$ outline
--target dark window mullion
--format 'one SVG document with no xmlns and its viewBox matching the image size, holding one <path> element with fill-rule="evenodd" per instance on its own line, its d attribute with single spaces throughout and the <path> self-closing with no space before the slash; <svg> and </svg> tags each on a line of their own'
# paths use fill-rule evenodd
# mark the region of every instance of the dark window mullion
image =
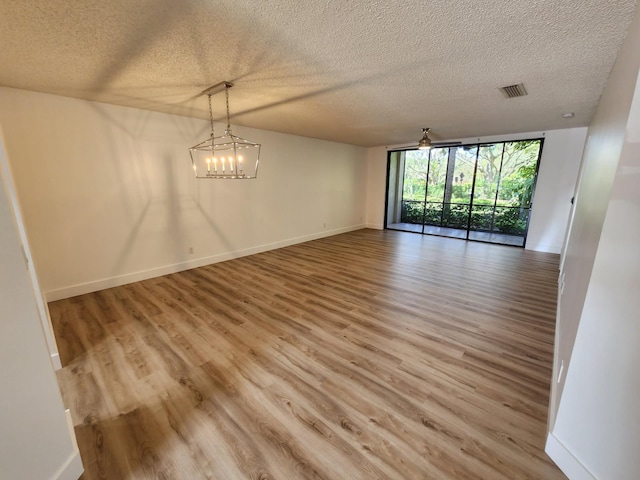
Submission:
<svg viewBox="0 0 640 480">
<path fill-rule="evenodd" d="M 479 151 L 480 147 L 479 143 L 476 147 L 476 157 L 474 165 L 474 170 L 472 184 L 471 192 L 471 196 L 469 204 L 469 211 L 466 238 L 468 241 L 471 228 L 471 223 L 475 190 L 476 183 L 477 171 L 479 156 Z"/>
<path fill-rule="evenodd" d="M 496 207 L 497 203 L 500 186 L 501 180 L 502 169 L 504 162 L 504 155 L 506 147 L 507 141 L 502 143 L 503 146 L 501 155 L 501 159 L 496 186 L 496 190 L 495 193 L 491 219 L 490 232 L 493 233 L 494 227 Z"/>
<path fill-rule="evenodd" d="M 426 213 L 427 204 L 429 179 L 431 163 L 431 149 L 428 149 L 428 161 L 427 172 L 425 182 L 425 193 L 423 206 L 422 227 L 422 234 L 424 234 L 425 227 Z"/>
</svg>

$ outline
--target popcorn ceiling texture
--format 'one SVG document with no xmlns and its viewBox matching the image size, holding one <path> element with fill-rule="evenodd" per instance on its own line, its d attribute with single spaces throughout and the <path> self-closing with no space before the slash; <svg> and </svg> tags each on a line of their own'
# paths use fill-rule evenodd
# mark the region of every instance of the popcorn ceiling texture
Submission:
<svg viewBox="0 0 640 480">
<path fill-rule="evenodd" d="M 217 0 L 86 0 L 78 3 L 65 0 L 0 0 L 0 85 L 208 119 L 207 100 L 198 94 L 207 87 L 226 79 L 237 84 L 230 92 L 232 123 L 246 126 L 366 146 L 389 145 L 417 141 L 423 127 L 431 127 L 436 140 L 544 130 L 588 125 L 636 6 L 636 0 L 405 0 L 401 1 L 363 0 Z M 506 100 L 497 88 L 523 81 L 529 96 Z M 223 96 L 214 97 L 214 113 L 217 119 L 224 118 Z M 562 112 L 575 112 L 574 119 L 561 118 Z"/>
</svg>

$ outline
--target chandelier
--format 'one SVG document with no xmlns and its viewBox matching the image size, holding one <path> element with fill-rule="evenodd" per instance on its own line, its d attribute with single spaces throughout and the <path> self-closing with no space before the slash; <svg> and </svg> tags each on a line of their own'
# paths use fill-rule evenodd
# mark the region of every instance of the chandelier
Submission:
<svg viewBox="0 0 640 480">
<path fill-rule="evenodd" d="M 242 138 L 232 134 L 230 122 L 229 105 L 229 90 L 234 84 L 224 81 L 203 91 L 202 94 L 208 96 L 211 133 L 207 139 L 189 148 L 193 168 L 196 178 L 203 179 L 253 179 L 257 177 L 260 151 L 261 145 Z M 226 117 L 227 123 L 224 135 L 215 138 L 211 96 L 224 90 L 226 100 Z"/>
</svg>

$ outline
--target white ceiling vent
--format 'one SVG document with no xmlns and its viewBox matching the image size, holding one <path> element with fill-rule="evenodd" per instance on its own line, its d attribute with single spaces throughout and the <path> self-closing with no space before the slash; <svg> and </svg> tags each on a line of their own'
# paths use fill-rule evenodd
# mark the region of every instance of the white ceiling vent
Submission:
<svg viewBox="0 0 640 480">
<path fill-rule="evenodd" d="M 522 82 L 518 84 L 501 87 L 500 90 L 506 98 L 511 98 L 526 96 L 527 92 Z"/>
</svg>

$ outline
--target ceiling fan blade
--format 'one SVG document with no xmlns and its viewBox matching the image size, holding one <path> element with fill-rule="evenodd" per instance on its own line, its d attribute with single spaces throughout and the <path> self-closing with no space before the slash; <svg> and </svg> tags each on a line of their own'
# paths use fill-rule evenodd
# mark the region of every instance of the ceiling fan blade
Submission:
<svg viewBox="0 0 640 480">
<path fill-rule="evenodd" d="M 452 142 L 431 142 L 431 148 L 442 148 L 446 147 L 459 146 L 463 143 L 459 141 Z M 411 146 L 407 146 L 393 149 L 393 151 L 401 151 L 414 150 L 418 149 L 418 144 Z"/>
</svg>

